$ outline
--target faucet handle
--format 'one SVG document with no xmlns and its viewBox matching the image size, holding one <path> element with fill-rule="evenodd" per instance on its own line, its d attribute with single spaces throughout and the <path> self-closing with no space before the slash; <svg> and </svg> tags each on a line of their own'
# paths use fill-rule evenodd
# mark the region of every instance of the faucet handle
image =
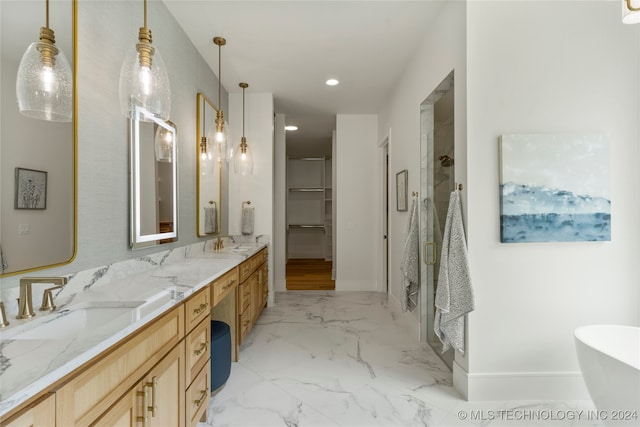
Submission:
<svg viewBox="0 0 640 427">
<path fill-rule="evenodd" d="M 56 308 L 53 298 L 53 291 L 62 288 L 61 284 L 60 286 L 55 286 L 44 290 L 41 307 L 40 306 L 39 311 L 54 311 Z"/>
</svg>

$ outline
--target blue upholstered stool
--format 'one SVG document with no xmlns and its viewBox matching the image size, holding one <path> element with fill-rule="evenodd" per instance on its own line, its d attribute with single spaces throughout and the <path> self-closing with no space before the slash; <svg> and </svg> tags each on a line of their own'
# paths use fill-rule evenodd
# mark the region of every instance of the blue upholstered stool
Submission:
<svg viewBox="0 0 640 427">
<path fill-rule="evenodd" d="M 229 325 L 220 321 L 212 320 L 211 325 L 211 391 L 214 391 L 224 385 L 229 377 L 231 366 L 231 338 Z"/>
</svg>

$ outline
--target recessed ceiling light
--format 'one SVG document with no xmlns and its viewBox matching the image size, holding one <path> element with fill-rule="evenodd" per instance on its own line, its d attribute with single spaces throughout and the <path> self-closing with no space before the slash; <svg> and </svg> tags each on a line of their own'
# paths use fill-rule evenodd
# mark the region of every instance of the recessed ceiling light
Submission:
<svg viewBox="0 0 640 427">
<path fill-rule="evenodd" d="M 298 130 L 298 127 L 294 125 L 287 125 L 286 127 L 285 125 L 285 130 L 288 131 L 293 131 Z"/>
<path fill-rule="evenodd" d="M 332 79 L 328 79 L 325 83 L 329 86 L 335 86 L 339 84 L 339 81 L 336 79 L 330 78 Z"/>
</svg>

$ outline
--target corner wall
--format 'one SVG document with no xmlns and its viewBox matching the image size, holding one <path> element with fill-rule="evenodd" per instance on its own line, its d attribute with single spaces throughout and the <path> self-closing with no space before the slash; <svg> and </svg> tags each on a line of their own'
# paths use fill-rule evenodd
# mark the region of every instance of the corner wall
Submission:
<svg viewBox="0 0 640 427">
<path fill-rule="evenodd" d="M 465 38 L 466 8 L 465 2 L 446 2 L 437 18 L 428 26 L 423 43 L 416 52 L 415 56 L 389 98 L 388 106 L 380 115 L 378 130 L 380 142 L 387 136 L 389 137 L 389 290 L 391 301 L 399 311 L 404 297 L 400 267 L 410 212 L 397 212 L 396 207 L 396 189 L 395 179 L 396 173 L 404 169 L 408 169 L 408 192 L 420 191 L 420 105 L 453 69 L 455 73 L 455 172 L 457 181 L 466 183 L 466 42 Z M 414 336 L 419 340 L 420 334 L 420 315 L 421 309 L 419 305 L 414 312 L 404 314 L 408 324 L 412 326 Z M 466 189 L 463 193 L 463 208 L 466 208 Z M 380 251 L 377 257 L 383 256 Z M 382 200 L 377 205 L 382 206 Z"/>
<path fill-rule="evenodd" d="M 336 148 L 334 155 L 336 162 L 336 177 L 333 197 L 336 204 L 335 226 L 336 240 L 336 291 L 376 291 L 376 271 L 374 267 L 376 262 L 375 250 L 377 241 L 376 237 L 381 231 L 376 228 L 376 184 L 375 173 L 377 138 L 377 115 L 338 114 L 336 122 Z"/>
</svg>

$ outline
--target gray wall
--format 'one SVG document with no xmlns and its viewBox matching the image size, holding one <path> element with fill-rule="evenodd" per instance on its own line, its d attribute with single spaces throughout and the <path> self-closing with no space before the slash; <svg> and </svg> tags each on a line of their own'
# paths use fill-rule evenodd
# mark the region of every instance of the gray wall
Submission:
<svg viewBox="0 0 640 427">
<path fill-rule="evenodd" d="M 78 215 L 78 241 L 77 256 L 71 264 L 41 272 L 52 275 L 70 273 L 197 242 L 195 218 L 196 93 L 203 92 L 209 99 L 218 99 L 218 81 L 214 74 L 162 2 L 152 1 L 148 3 L 148 27 L 153 31 L 153 44 L 159 50 L 168 69 L 172 92 L 171 120 L 176 124 L 178 132 L 178 227 L 179 238 L 177 242 L 135 251 L 129 249 L 128 166 L 128 121 L 120 113 L 118 90 L 120 68 L 127 50 L 137 42 L 138 28 L 143 24 L 143 3 L 136 1 L 92 1 L 80 0 L 78 10 Z M 15 286 L 20 276 L 2 278 L 3 288 Z M 227 111 L 229 94 L 222 88 L 222 108 Z"/>
</svg>

